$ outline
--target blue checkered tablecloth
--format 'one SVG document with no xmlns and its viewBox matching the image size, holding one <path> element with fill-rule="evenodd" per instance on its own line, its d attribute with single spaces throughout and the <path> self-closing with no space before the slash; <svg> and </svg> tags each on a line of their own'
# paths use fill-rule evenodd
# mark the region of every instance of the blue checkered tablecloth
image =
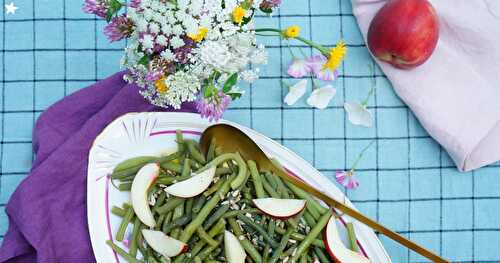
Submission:
<svg viewBox="0 0 500 263">
<path fill-rule="evenodd" d="M 262 71 L 262 78 L 255 83 L 252 89 L 245 87 L 247 94 L 226 113 L 225 118 L 253 128 L 289 147 L 331 178 L 337 169 L 349 169 L 360 150 L 375 139 L 376 143 L 368 151 L 359 166 L 357 174 L 362 184 L 357 191 L 348 193 L 349 197 L 362 212 L 455 262 L 500 262 L 500 166 L 494 165 L 469 173 L 459 173 L 445 151 L 426 133 L 406 106 L 397 98 L 385 76 L 378 69 L 373 73 L 368 66 L 373 63 L 366 48 L 353 16 L 349 0 L 286 0 L 278 14 L 271 18 L 257 17 L 258 27 L 284 27 L 294 24 L 301 25 L 303 36 L 331 47 L 340 38 L 346 39 L 349 49 L 348 56 L 343 64 L 340 77 L 334 84 L 339 92 L 326 110 L 315 110 L 308 107 L 303 100 L 291 107 L 283 105 L 282 99 L 287 90 L 281 80 L 292 82 L 285 73 L 287 64 L 291 58 L 284 42 L 277 38 L 264 38 L 260 40 L 270 48 L 270 62 Z M 21 180 L 27 176 L 33 156 L 31 148 L 31 136 L 33 125 L 40 113 L 54 102 L 75 91 L 118 71 L 124 43 L 109 44 L 101 32 L 105 23 L 81 12 L 81 0 L 12 0 L 19 9 L 14 15 L 1 12 L 0 40 L 1 78 L 2 90 L 0 104 L 1 143 L 0 148 L 1 169 L 0 182 L 0 236 L 5 233 L 9 223 L 3 207 Z M 376 115 L 374 128 L 355 127 L 348 122 L 342 106 L 344 101 L 363 100 L 376 78 L 376 91 L 369 104 L 369 109 Z M 426 262 L 422 258 L 382 236 L 382 241 L 394 262 Z M 292 43 L 292 48 L 298 49 L 297 43 Z M 2 0 L 2 6 L 11 2 Z"/>
</svg>

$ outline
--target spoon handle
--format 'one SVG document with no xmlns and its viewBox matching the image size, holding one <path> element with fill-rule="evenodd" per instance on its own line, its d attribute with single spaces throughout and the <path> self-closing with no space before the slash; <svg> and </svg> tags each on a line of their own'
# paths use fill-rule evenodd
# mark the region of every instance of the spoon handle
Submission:
<svg viewBox="0 0 500 263">
<path fill-rule="evenodd" d="M 330 197 L 324 193 L 312 187 L 296 177 L 289 174 L 283 170 L 275 166 L 274 166 L 273 172 L 277 175 L 319 199 L 323 201 L 330 206 L 357 220 L 362 223 L 408 248 L 434 262 L 445 263 L 450 262 L 419 245 L 399 234 L 378 223 L 340 202 Z"/>
</svg>

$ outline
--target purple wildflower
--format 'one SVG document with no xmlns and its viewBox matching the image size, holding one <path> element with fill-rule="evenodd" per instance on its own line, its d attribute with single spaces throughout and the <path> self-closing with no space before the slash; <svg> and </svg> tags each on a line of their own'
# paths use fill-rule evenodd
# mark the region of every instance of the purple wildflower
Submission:
<svg viewBox="0 0 500 263">
<path fill-rule="evenodd" d="M 120 16 L 114 17 L 110 23 L 104 28 L 104 33 L 108 38 L 111 42 L 113 42 L 121 40 L 128 37 L 132 34 L 133 30 L 133 22 L 126 17 L 126 15 L 122 15 Z"/>
<path fill-rule="evenodd" d="M 263 9 L 268 10 L 277 7 L 281 4 L 282 1 L 280 0 L 263 0 L 261 4 L 260 3 L 260 8 Z"/>
<path fill-rule="evenodd" d="M 163 73 L 157 70 L 150 70 L 146 75 L 146 81 L 150 82 L 154 82 L 160 79 L 163 75 Z"/>
<path fill-rule="evenodd" d="M 218 121 L 221 117 L 231 101 L 231 97 L 220 91 L 207 98 L 202 98 L 196 102 L 196 107 L 198 111 L 203 118 L 207 118 L 211 121 Z"/>
<path fill-rule="evenodd" d="M 142 0 L 131 0 L 129 4 L 129 7 L 133 8 L 137 8 L 140 7 L 141 1 Z"/>
<path fill-rule="evenodd" d="M 294 59 L 292 63 L 289 66 L 287 72 L 289 75 L 295 78 L 300 78 L 305 76 L 309 74 L 311 70 L 308 64 L 309 63 L 302 59 Z"/>
<path fill-rule="evenodd" d="M 331 81 L 335 80 L 338 76 L 338 70 L 332 71 L 329 69 L 324 67 L 327 61 L 327 57 L 320 55 L 316 55 L 307 59 L 307 63 L 311 71 L 315 76 L 318 79 L 325 81 Z"/>
<path fill-rule="evenodd" d="M 94 14 L 98 16 L 103 18 L 107 16 L 108 9 L 105 2 L 101 0 L 85 0 L 82 9 L 85 13 Z"/>
<path fill-rule="evenodd" d="M 176 58 L 179 63 L 184 64 L 188 63 L 189 58 L 188 57 L 192 50 L 196 45 L 196 42 L 192 39 L 186 36 L 182 36 L 182 38 L 185 44 L 184 46 L 174 49 L 173 51 Z"/>
<path fill-rule="evenodd" d="M 352 170 L 350 171 L 337 171 L 335 177 L 336 177 L 336 181 L 343 186 L 348 189 L 355 189 L 359 186 L 359 182 L 358 181 L 354 176 L 354 174 Z"/>
</svg>

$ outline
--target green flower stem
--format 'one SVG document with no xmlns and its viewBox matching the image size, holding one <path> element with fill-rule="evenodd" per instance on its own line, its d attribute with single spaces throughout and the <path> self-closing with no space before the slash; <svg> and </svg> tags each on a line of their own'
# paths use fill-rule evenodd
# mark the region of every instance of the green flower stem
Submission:
<svg viewBox="0 0 500 263">
<path fill-rule="evenodd" d="M 366 108 L 368 104 L 369 100 L 373 94 L 375 90 L 375 87 L 372 87 L 369 92 L 366 98 L 365 97 L 365 101 L 364 99 L 361 104 L 362 104 L 362 106 Z"/>
<path fill-rule="evenodd" d="M 363 149 L 360 153 L 352 166 L 351 170 L 350 170 L 351 172 L 355 170 L 359 162 L 362 158 L 364 154 L 370 147 L 375 141 L 376 140 L 373 140 L 364 148 Z"/>
<path fill-rule="evenodd" d="M 295 39 L 304 43 L 316 49 L 322 53 L 323 55 L 328 57 L 329 55 L 329 49 L 319 44 L 313 42 L 307 39 L 306 39 L 299 36 L 294 38 Z M 278 33 L 278 35 L 284 38 L 285 38 L 283 31 L 278 29 L 272 28 L 259 28 L 254 30 L 256 31 L 254 32 L 269 32 Z"/>
</svg>

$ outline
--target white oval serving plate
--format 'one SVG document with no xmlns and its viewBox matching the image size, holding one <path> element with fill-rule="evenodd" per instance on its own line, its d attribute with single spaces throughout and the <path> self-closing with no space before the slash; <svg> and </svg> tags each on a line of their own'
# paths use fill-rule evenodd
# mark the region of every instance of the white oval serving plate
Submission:
<svg viewBox="0 0 500 263">
<path fill-rule="evenodd" d="M 89 159 L 87 185 L 87 206 L 89 231 L 93 249 L 97 262 L 108 263 L 127 262 L 105 245 L 105 241 L 113 239 L 122 219 L 110 213 L 110 209 L 113 205 L 120 206 L 125 202 L 129 201 L 129 193 L 119 191 L 111 185 L 109 175 L 115 166 L 122 161 L 136 156 L 168 154 L 176 149 L 175 134 L 176 129 L 182 130 L 185 137 L 198 140 L 202 131 L 211 124 L 205 119 L 200 118 L 198 114 L 186 113 L 174 113 L 153 112 L 149 113 L 130 113 L 118 118 L 105 128 L 101 134 L 97 137 L 89 154 Z M 241 129 L 257 142 L 268 155 L 277 159 L 290 171 L 311 185 L 327 193 L 338 200 L 344 200 L 344 195 L 332 182 L 304 160 L 288 149 L 261 134 L 240 125 L 227 121 L 220 121 L 236 126 Z M 363 253 L 374 263 L 387 263 L 391 261 L 377 237 L 371 229 L 362 224 L 354 222 L 355 229 L 359 245 Z M 340 232 L 344 239 L 346 238 L 344 223 L 352 220 L 344 215 L 338 222 Z M 346 197 L 345 202 L 352 207 L 351 203 Z M 126 247 L 122 243 L 115 242 L 122 247 Z M 131 227 L 127 231 L 127 236 L 130 232 Z"/>
</svg>

